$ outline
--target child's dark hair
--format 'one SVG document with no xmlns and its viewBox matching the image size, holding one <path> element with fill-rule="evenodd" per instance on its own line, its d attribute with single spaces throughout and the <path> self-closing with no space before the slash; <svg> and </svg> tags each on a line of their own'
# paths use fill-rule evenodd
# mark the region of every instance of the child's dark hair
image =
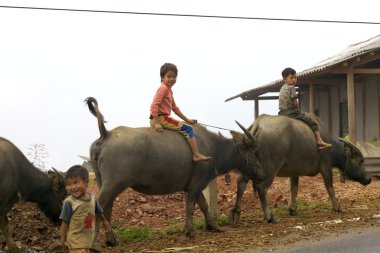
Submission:
<svg viewBox="0 0 380 253">
<path fill-rule="evenodd" d="M 76 166 L 72 166 L 65 174 L 65 179 L 71 178 L 75 178 L 78 177 L 84 181 L 88 181 L 89 177 L 89 173 L 87 169 L 85 167 L 78 165 L 74 165 Z"/>
<path fill-rule="evenodd" d="M 290 75 L 295 75 L 296 73 L 296 71 L 292 68 L 286 68 L 282 71 L 282 75 L 283 79 L 285 79 Z"/>
<path fill-rule="evenodd" d="M 165 64 L 161 66 L 160 71 L 160 75 L 161 79 L 163 79 L 166 73 L 170 71 L 173 71 L 177 77 L 178 73 L 178 71 L 177 66 L 171 63 L 165 63 Z"/>
</svg>

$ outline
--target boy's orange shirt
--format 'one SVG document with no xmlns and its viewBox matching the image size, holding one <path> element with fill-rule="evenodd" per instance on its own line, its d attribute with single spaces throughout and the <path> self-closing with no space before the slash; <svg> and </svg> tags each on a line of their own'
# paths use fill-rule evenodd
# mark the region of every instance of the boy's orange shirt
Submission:
<svg viewBox="0 0 380 253">
<path fill-rule="evenodd" d="M 173 92 L 172 89 L 162 82 L 155 95 L 152 103 L 150 109 L 151 115 L 154 117 L 158 116 L 159 114 L 163 114 L 170 115 L 172 111 L 177 114 L 181 111 L 180 110 L 176 104 L 173 96 Z"/>
</svg>

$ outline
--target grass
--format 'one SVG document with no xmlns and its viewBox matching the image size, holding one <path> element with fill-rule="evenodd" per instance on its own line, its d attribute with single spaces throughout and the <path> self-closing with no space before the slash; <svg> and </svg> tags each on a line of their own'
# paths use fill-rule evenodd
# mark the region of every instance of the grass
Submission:
<svg viewBox="0 0 380 253">
<path fill-rule="evenodd" d="M 335 174 L 339 174 L 338 175 L 341 173 L 339 169 L 337 167 L 333 167 L 332 171 L 334 175 Z"/>
<path fill-rule="evenodd" d="M 167 226 L 159 230 L 154 229 L 148 226 L 138 227 L 133 227 L 125 228 L 121 225 L 117 226 L 116 224 L 116 229 L 118 236 L 121 241 L 129 243 L 149 241 L 155 241 L 159 243 L 164 240 L 171 236 L 178 234 L 183 233 L 183 229 L 184 223 L 176 220 L 170 220 L 167 222 Z M 315 201 L 311 201 L 297 200 L 297 209 L 299 213 L 295 218 L 299 220 L 309 220 L 313 218 L 308 215 L 308 211 L 316 209 L 325 206 L 325 204 L 321 202 Z M 279 205 L 278 207 L 273 209 L 274 215 L 279 218 L 284 217 L 288 217 L 288 207 L 285 205 Z M 262 218 L 262 214 L 261 209 L 260 211 L 244 215 L 245 216 L 241 218 L 243 222 L 248 222 Z M 198 230 L 205 228 L 204 218 L 195 218 L 193 222 L 194 228 Z M 228 224 L 228 215 L 222 214 L 217 217 L 217 224 L 222 226 Z M 372 205 L 375 206 L 380 205 L 380 201 L 373 201 Z M 302 214 L 303 211 L 306 214 Z"/>
<path fill-rule="evenodd" d="M 184 224 L 180 222 L 173 220 L 169 220 L 166 227 L 160 230 L 154 229 L 148 226 L 138 227 L 133 227 L 125 228 L 120 225 L 115 225 L 118 236 L 121 241 L 129 243 L 149 241 L 158 240 L 166 238 L 173 235 L 182 233 Z M 204 229 L 205 225 L 204 220 L 200 218 L 196 218 L 193 223 L 195 229 L 199 230 L 200 229 Z M 228 224 L 228 217 L 225 215 L 221 215 L 217 217 L 217 225 L 224 225 Z"/>
<path fill-rule="evenodd" d="M 126 228 L 120 224 L 115 224 L 115 232 L 117 232 L 118 237 L 121 242 L 130 243 L 139 243 L 150 242 L 156 245 L 166 245 L 175 236 L 183 233 L 183 229 L 184 223 L 174 219 L 168 221 L 167 224 L 164 228 L 158 230 L 148 226 L 138 227 L 132 227 Z M 314 215 L 317 210 L 326 209 L 329 204 L 317 201 L 306 201 L 301 199 L 297 201 L 298 215 L 294 217 L 295 220 L 308 222 L 311 221 L 315 218 Z M 261 210 L 256 211 L 244 214 L 241 218 L 240 225 L 244 226 L 245 223 L 262 222 L 263 215 Z M 288 209 L 287 205 L 280 205 L 276 208 L 273 208 L 272 211 L 277 218 L 289 218 Z M 204 229 L 205 226 L 203 218 L 194 218 L 194 228 L 198 230 L 200 229 Z M 222 226 L 228 224 L 228 215 L 222 214 L 217 217 L 217 224 Z M 372 199 L 367 202 L 370 208 L 380 208 L 380 199 Z"/>
<path fill-rule="evenodd" d="M 221 226 L 228 225 L 229 223 L 229 219 L 227 215 L 223 214 L 221 216 L 220 214 L 217 218 L 217 224 Z"/>
<path fill-rule="evenodd" d="M 158 241 L 162 239 L 173 235 L 178 234 L 183 232 L 183 224 L 176 222 L 170 222 L 170 225 L 162 229 L 158 230 L 152 228 L 148 226 L 137 227 L 133 227 L 125 228 L 120 226 L 115 229 L 117 233 L 120 240 L 124 242 L 131 243 L 149 241 Z"/>
<path fill-rule="evenodd" d="M 183 224 L 179 223 L 177 223 L 166 227 L 161 230 L 164 235 L 168 236 L 178 234 L 183 232 Z"/>
<path fill-rule="evenodd" d="M 297 216 L 295 216 L 296 219 L 305 220 L 311 219 L 311 217 L 307 215 L 302 215 L 301 211 L 302 212 L 306 212 L 312 210 L 322 207 L 326 206 L 325 205 L 324 203 L 317 201 L 311 201 L 297 200 L 297 212 L 298 212 Z M 288 206 L 286 205 L 279 205 L 278 207 L 273 209 L 273 212 L 275 216 L 279 218 L 288 216 Z"/>
<path fill-rule="evenodd" d="M 194 227 L 196 229 L 203 229 L 205 227 L 205 223 L 204 223 L 203 219 L 199 218 L 194 219 L 194 223 L 193 221 Z"/>
<path fill-rule="evenodd" d="M 367 201 L 367 204 L 369 208 L 373 208 L 375 209 L 380 208 L 380 199 L 376 199 L 378 198 L 374 199 L 371 199 Z"/>
<path fill-rule="evenodd" d="M 317 201 L 310 201 L 298 200 L 297 203 L 298 210 L 301 211 L 309 209 L 313 209 L 323 207 L 326 205 L 325 203 Z"/>
<path fill-rule="evenodd" d="M 157 241 L 157 243 L 168 238 L 169 237 L 178 234 L 183 233 L 183 229 L 184 223 L 176 220 L 169 220 L 166 227 L 159 230 L 154 229 L 148 226 L 138 227 L 132 227 L 126 228 L 121 225 L 116 225 L 116 229 L 118 236 L 121 241 L 129 243 L 149 241 Z M 297 205 L 298 215 L 294 217 L 299 220 L 309 220 L 313 218 L 308 215 L 309 211 L 326 206 L 324 203 L 316 201 L 310 201 L 298 200 Z M 276 208 L 273 208 L 274 215 L 279 218 L 284 217 L 288 217 L 288 207 L 285 205 L 280 205 Z M 241 222 L 250 222 L 262 218 L 262 212 L 261 211 L 243 215 Z M 193 222 L 194 228 L 198 230 L 205 228 L 204 218 L 195 218 Z M 217 217 L 217 224 L 221 226 L 228 224 L 228 215 L 222 214 Z M 374 206 L 380 206 L 380 200 L 373 200 L 371 204 Z"/>
<path fill-rule="evenodd" d="M 114 224 L 116 232 L 120 241 L 131 244 L 136 243 L 139 245 L 143 245 L 148 242 L 153 245 L 162 247 L 167 245 L 175 239 L 177 235 L 182 235 L 183 231 L 184 222 L 172 219 L 167 221 L 166 226 L 158 230 L 148 226 L 138 227 L 132 227 L 126 228 L 121 224 Z M 328 203 L 317 201 L 307 201 L 300 198 L 297 202 L 298 215 L 290 218 L 286 205 L 280 205 L 276 208 L 272 208 L 274 215 L 278 218 L 282 218 L 289 219 L 290 223 L 297 222 L 303 222 L 308 223 L 316 219 L 316 217 L 320 219 L 324 216 L 326 209 L 331 209 L 330 203 Z M 261 209 L 241 215 L 240 226 L 244 227 L 244 224 L 255 223 L 261 224 L 263 219 L 263 214 Z M 376 198 L 366 200 L 366 203 L 370 209 L 380 209 L 380 199 Z M 193 222 L 195 230 L 204 229 L 204 219 L 196 217 Z M 228 224 L 228 215 L 222 214 L 217 217 L 217 224 L 222 225 Z"/>
<path fill-rule="evenodd" d="M 279 207 L 278 205 L 276 209 L 275 207 L 272 211 L 275 217 L 283 217 L 288 215 L 288 207 L 285 205 L 279 205 Z"/>
<path fill-rule="evenodd" d="M 142 227 L 132 227 L 124 229 L 119 228 L 117 231 L 120 238 L 123 242 L 139 242 L 148 240 L 152 240 L 159 239 L 161 234 L 159 231 L 157 231 L 150 227 L 146 226 Z"/>
<path fill-rule="evenodd" d="M 242 213 L 240 220 L 241 225 L 242 224 L 245 224 L 257 221 L 258 220 L 262 221 L 263 219 L 263 213 L 260 209 L 259 211 L 257 211 L 246 213 Z"/>
</svg>

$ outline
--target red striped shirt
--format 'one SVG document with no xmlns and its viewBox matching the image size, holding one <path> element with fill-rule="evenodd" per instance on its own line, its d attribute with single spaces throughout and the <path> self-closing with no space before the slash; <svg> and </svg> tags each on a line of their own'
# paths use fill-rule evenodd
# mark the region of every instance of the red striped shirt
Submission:
<svg viewBox="0 0 380 253">
<path fill-rule="evenodd" d="M 172 110 L 176 114 L 180 113 L 180 110 L 176 104 L 173 96 L 173 92 L 172 89 L 162 82 L 155 95 L 152 103 L 150 109 L 151 115 L 154 117 L 159 115 L 157 114 L 163 114 L 170 115 Z"/>
</svg>

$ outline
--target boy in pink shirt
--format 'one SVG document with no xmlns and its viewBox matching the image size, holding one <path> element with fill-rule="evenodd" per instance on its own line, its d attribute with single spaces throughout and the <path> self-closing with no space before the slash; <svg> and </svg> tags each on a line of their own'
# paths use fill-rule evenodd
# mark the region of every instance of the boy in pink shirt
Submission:
<svg viewBox="0 0 380 253">
<path fill-rule="evenodd" d="M 189 144 L 193 154 L 193 162 L 212 160 L 212 157 L 204 156 L 204 155 L 200 153 L 196 143 L 194 129 L 188 124 L 193 124 L 197 123 L 197 120 L 187 118 L 180 110 L 176 104 L 173 96 L 172 87 L 176 82 L 178 71 L 177 67 L 174 64 L 166 63 L 160 68 L 161 84 L 157 91 L 150 108 L 151 116 L 150 115 L 151 122 L 151 126 L 155 128 L 159 133 L 166 129 L 179 132 L 185 137 Z M 179 117 L 187 123 L 178 121 L 170 117 L 171 111 L 172 111 Z"/>
</svg>

